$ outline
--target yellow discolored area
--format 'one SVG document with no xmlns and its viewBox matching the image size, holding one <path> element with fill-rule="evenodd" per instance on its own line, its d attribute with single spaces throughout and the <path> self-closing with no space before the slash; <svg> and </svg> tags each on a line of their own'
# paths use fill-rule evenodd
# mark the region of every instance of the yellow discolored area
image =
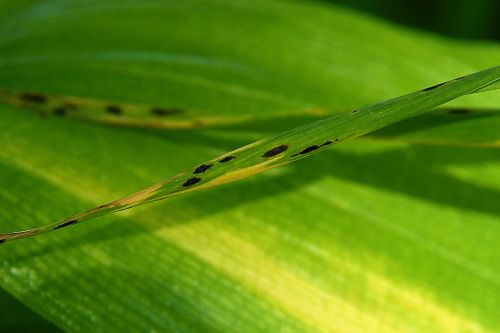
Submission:
<svg viewBox="0 0 500 333">
<path fill-rule="evenodd" d="M 267 170 L 276 166 L 273 160 L 269 160 L 249 167 L 237 170 L 232 171 L 225 173 L 202 185 L 195 187 L 190 191 L 194 191 L 214 187 L 227 183 L 253 175 L 263 172 Z"/>
<path fill-rule="evenodd" d="M 410 332 L 423 329 L 428 332 L 487 332 L 488 330 L 475 321 L 444 306 L 423 291 L 413 286 L 403 285 L 382 274 L 369 271 L 364 267 L 352 261 L 333 260 L 333 265 L 340 271 L 353 271 L 363 277 L 366 282 L 366 291 L 372 299 L 377 300 L 376 305 L 345 298 L 320 285 L 308 279 L 301 272 L 292 271 L 269 254 L 263 251 L 254 244 L 229 231 L 214 226 L 209 222 L 201 221 L 197 223 L 173 226 L 158 231 L 157 235 L 173 243 L 197 256 L 215 269 L 225 273 L 281 310 L 314 329 L 320 332 Z"/>
</svg>

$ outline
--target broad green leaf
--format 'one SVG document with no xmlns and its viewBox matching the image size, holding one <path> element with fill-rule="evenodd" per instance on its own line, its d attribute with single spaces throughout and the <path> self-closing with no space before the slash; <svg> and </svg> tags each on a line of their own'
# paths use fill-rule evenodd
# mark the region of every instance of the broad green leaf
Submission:
<svg viewBox="0 0 500 333">
<path fill-rule="evenodd" d="M 500 277 L 498 252 L 500 171 L 498 149 L 415 146 L 403 143 L 353 140 L 312 157 L 233 184 L 102 218 L 99 222 L 5 245 L 0 250 L 0 285 L 65 330 L 74 331 L 302 331 L 376 331 L 475 332 L 494 331 L 499 327 Z M 373 19 L 328 6 L 278 2 L 218 2 L 94 1 L 77 2 L 47 1 L 1 20 L 0 43 L 2 57 L 1 86 L 9 89 L 179 107 L 205 115 L 282 114 L 305 107 L 325 106 L 334 109 L 353 109 L 498 64 L 499 45 L 489 44 L 468 45 L 402 30 Z M 202 161 L 253 141 L 254 137 L 218 131 L 157 131 L 99 126 L 57 118 L 42 118 L 15 107 L 0 106 L 0 182 L 0 221 L 11 230 L 31 227 L 34 219 L 49 222 L 127 194 Z M 493 91 L 461 98 L 453 106 L 498 108 L 499 94 Z M 242 65 L 250 71 L 242 74 L 229 64 Z"/>
</svg>

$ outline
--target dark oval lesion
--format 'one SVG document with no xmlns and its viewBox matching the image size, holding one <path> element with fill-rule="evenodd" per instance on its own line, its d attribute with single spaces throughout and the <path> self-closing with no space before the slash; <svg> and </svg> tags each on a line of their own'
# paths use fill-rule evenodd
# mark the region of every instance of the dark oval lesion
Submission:
<svg viewBox="0 0 500 333">
<path fill-rule="evenodd" d="M 46 103 L 48 101 L 48 97 L 44 95 L 35 93 L 21 93 L 20 96 L 21 100 L 28 102 L 42 104 Z"/>
<path fill-rule="evenodd" d="M 71 112 L 76 111 L 74 110 L 78 109 L 78 105 L 73 102 L 69 101 L 62 101 L 62 103 L 53 107 L 52 112 L 55 115 L 59 116 L 63 116 L 67 115 Z"/>
<path fill-rule="evenodd" d="M 320 145 L 316 145 L 310 146 L 295 154 L 291 155 L 291 157 L 295 157 L 295 156 L 307 154 L 316 150 L 322 147 L 330 145 L 335 141 L 336 142 L 340 141 L 339 140 L 337 137 L 334 141 L 332 140 L 328 140 L 324 142 L 324 143 Z"/>
<path fill-rule="evenodd" d="M 78 223 L 78 220 L 72 220 L 62 223 L 59 225 L 55 227 L 54 226 L 54 230 L 55 230 L 65 227 Z"/>
<path fill-rule="evenodd" d="M 120 115 L 123 114 L 123 108 L 117 105 L 107 105 L 105 108 L 105 109 L 108 113 L 116 115 Z"/>
<path fill-rule="evenodd" d="M 65 116 L 67 112 L 67 108 L 63 106 L 58 106 L 53 109 L 53 114 L 59 116 Z"/>
<path fill-rule="evenodd" d="M 280 145 L 264 153 L 262 156 L 263 157 L 267 158 L 276 156 L 282 153 L 288 149 L 289 148 L 288 145 Z"/>
<path fill-rule="evenodd" d="M 203 164 L 201 165 L 195 169 L 193 173 L 196 174 L 202 173 L 210 169 L 213 165 L 214 164 Z"/>
<path fill-rule="evenodd" d="M 153 115 L 161 117 L 171 115 L 183 113 L 183 110 L 179 108 L 168 108 L 158 107 L 154 107 L 150 110 Z"/>
<path fill-rule="evenodd" d="M 182 186 L 184 187 L 188 187 L 200 182 L 202 179 L 198 177 L 193 177 L 189 179 L 184 182 Z"/>
<path fill-rule="evenodd" d="M 298 153 L 292 155 L 292 157 L 300 155 L 303 155 L 311 152 L 316 150 L 320 148 L 321 147 L 317 145 L 313 145 L 313 146 L 308 147 L 304 149 Z"/>
<path fill-rule="evenodd" d="M 223 158 L 220 161 L 219 159 L 219 163 L 225 163 L 230 161 L 236 158 L 236 156 L 230 155 L 228 156 L 227 156 Z"/>
</svg>

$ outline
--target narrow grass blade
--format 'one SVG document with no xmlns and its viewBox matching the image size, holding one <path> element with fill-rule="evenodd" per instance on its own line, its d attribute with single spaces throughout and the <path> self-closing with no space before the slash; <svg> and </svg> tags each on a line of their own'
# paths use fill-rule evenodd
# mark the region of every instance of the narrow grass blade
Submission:
<svg viewBox="0 0 500 333">
<path fill-rule="evenodd" d="M 192 110 L 188 111 L 183 108 L 175 106 L 166 107 L 162 106 L 125 103 L 87 98 L 54 95 L 36 92 L 4 90 L 0 90 L 0 102 L 32 110 L 46 116 L 50 115 L 70 117 L 75 119 L 124 126 L 176 129 L 181 128 L 190 128 L 233 124 L 248 120 L 250 116 L 245 115 L 228 117 L 206 116 L 195 115 Z"/>
</svg>

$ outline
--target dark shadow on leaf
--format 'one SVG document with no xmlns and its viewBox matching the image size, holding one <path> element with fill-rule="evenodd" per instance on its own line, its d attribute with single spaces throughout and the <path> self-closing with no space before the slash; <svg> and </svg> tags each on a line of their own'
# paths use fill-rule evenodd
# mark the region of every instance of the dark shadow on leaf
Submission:
<svg viewBox="0 0 500 333">
<path fill-rule="evenodd" d="M 383 128 L 368 134 L 368 136 L 383 137 L 389 138 L 396 136 L 417 132 L 428 129 L 435 128 L 457 123 L 465 122 L 476 119 L 482 119 L 495 118 L 500 116 L 500 112 L 496 111 L 469 110 L 467 109 L 440 109 L 432 112 L 420 115 Z"/>
</svg>

